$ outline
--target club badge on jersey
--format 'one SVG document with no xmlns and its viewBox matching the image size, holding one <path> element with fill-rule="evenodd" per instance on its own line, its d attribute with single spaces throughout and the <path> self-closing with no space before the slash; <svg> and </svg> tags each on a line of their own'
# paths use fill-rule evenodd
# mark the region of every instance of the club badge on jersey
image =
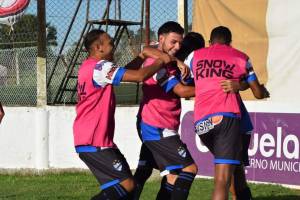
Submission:
<svg viewBox="0 0 300 200">
<path fill-rule="evenodd" d="M 205 120 L 199 121 L 195 126 L 195 131 L 197 135 L 201 135 L 207 133 L 211 130 L 217 125 L 220 124 L 223 118 L 223 116 L 215 116 L 211 117 Z"/>
</svg>

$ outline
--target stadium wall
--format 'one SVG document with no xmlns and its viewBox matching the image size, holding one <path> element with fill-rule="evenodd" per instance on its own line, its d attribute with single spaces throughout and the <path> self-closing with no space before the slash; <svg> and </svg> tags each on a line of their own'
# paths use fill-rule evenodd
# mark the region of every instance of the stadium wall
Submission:
<svg viewBox="0 0 300 200">
<path fill-rule="evenodd" d="M 49 106 L 45 109 L 41 109 L 33 107 L 5 107 L 6 114 L 0 127 L 0 168 L 12 168 L 16 169 L 23 168 L 86 168 L 79 159 L 74 151 L 73 144 L 72 126 L 75 115 L 75 111 L 74 107 L 62 106 L 59 107 Z M 135 129 L 136 115 L 139 107 L 133 106 L 131 107 L 117 107 L 115 116 L 116 122 L 115 137 L 115 141 L 124 154 L 132 168 L 136 168 L 140 143 Z M 300 113 L 300 107 L 292 104 L 280 103 L 265 101 L 247 101 L 246 105 L 250 112 L 281 113 Z M 183 100 L 183 107 L 182 116 L 193 109 L 193 101 L 187 101 Z M 47 165 L 42 155 L 47 158 Z M 48 141 L 48 144 L 40 145 Z"/>
<path fill-rule="evenodd" d="M 5 107 L 6 115 L 0 127 L 0 169 L 10 169 L 14 170 L 25 169 L 37 170 L 44 169 L 67 169 L 71 168 L 86 169 L 86 167 L 80 160 L 74 151 L 73 142 L 72 126 L 75 115 L 75 108 L 67 106 L 49 106 L 44 109 L 32 107 Z M 247 176 L 251 180 L 264 182 L 277 183 L 300 186 L 300 162 L 299 158 L 300 128 L 300 107 L 292 103 L 288 104 L 280 102 L 264 101 L 246 101 L 246 106 L 251 113 L 251 117 L 254 124 L 254 135 L 255 141 L 250 146 L 250 165 Z M 126 107 L 117 106 L 115 118 L 116 119 L 115 142 L 127 159 L 129 164 L 132 169 L 136 168 L 138 159 L 140 145 L 141 143 L 137 135 L 135 125 L 138 106 Z M 211 154 L 197 141 L 197 137 L 193 134 L 192 119 L 189 115 L 193 109 L 193 101 L 182 100 L 182 125 L 180 132 L 184 140 L 187 144 L 195 160 L 199 166 L 199 175 L 206 176 L 211 176 L 213 167 Z M 276 172 L 276 176 L 272 175 Z"/>
</svg>

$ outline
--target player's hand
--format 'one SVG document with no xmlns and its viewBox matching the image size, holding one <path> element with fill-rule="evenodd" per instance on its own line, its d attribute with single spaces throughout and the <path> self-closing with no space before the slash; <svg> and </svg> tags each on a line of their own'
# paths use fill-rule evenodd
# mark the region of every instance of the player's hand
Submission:
<svg viewBox="0 0 300 200">
<path fill-rule="evenodd" d="M 232 92 L 230 93 L 235 93 L 239 92 L 240 88 L 240 84 L 239 81 L 229 80 L 221 80 L 220 83 L 220 85 L 224 92 L 227 93 Z"/>
<path fill-rule="evenodd" d="M 190 75 L 190 68 L 185 64 L 181 61 L 177 59 L 176 60 L 178 69 L 180 70 L 182 79 L 183 80 L 189 77 Z"/>
<path fill-rule="evenodd" d="M 263 91 L 264 97 L 265 98 L 269 98 L 270 97 L 270 93 L 269 92 L 264 85 L 265 84 L 261 84 L 260 86 Z"/>
</svg>

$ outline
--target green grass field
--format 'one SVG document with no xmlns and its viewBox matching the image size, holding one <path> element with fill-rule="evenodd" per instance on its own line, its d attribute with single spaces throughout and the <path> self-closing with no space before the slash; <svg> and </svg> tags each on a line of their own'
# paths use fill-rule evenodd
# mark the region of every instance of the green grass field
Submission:
<svg viewBox="0 0 300 200">
<path fill-rule="evenodd" d="M 82 200 L 87 200 L 94 194 L 98 193 L 97 182 L 91 174 L 86 172 L 66 173 L 54 173 L 42 175 L 28 175 L 16 174 L 10 175 L 4 174 L 0 175 L 0 199 L 3 200 L 10 199 L 23 200 L 53 200 L 57 199 L 66 200 Z M 256 200 L 300 200 L 300 191 L 290 189 L 275 185 L 254 184 L 250 184 L 254 196 Z M 193 184 L 192 189 L 190 193 L 189 200 L 209 200 L 213 186 L 212 180 L 202 179 L 197 179 Z M 147 183 L 142 194 L 142 200 L 154 200 L 160 184 L 158 179 L 153 179 Z"/>
</svg>

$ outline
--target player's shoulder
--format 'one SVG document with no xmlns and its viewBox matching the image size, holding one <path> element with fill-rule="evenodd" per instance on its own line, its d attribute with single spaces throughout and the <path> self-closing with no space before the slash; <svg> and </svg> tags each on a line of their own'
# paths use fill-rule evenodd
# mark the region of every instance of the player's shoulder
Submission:
<svg viewBox="0 0 300 200">
<path fill-rule="evenodd" d="M 96 59 L 90 58 L 85 59 L 82 63 L 81 66 L 95 66 L 98 61 Z"/>
<path fill-rule="evenodd" d="M 95 66 L 94 69 L 94 70 L 99 71 L 105 71 L 103 72 L 109 71 L 113 69 L 117 69 L 118 66 L 114 63 L 110 61 L 106 60 L 98 60 L 100 61 L 96 62 L 94 66 Z"/>
<path fill-rule="evenodd" d="M 247 54 L 238 49 L 231 47 L 232 51 L 234 52 L 236 56 L 246 60 L 250 59 L 249 58 Z"/>
</svg>

